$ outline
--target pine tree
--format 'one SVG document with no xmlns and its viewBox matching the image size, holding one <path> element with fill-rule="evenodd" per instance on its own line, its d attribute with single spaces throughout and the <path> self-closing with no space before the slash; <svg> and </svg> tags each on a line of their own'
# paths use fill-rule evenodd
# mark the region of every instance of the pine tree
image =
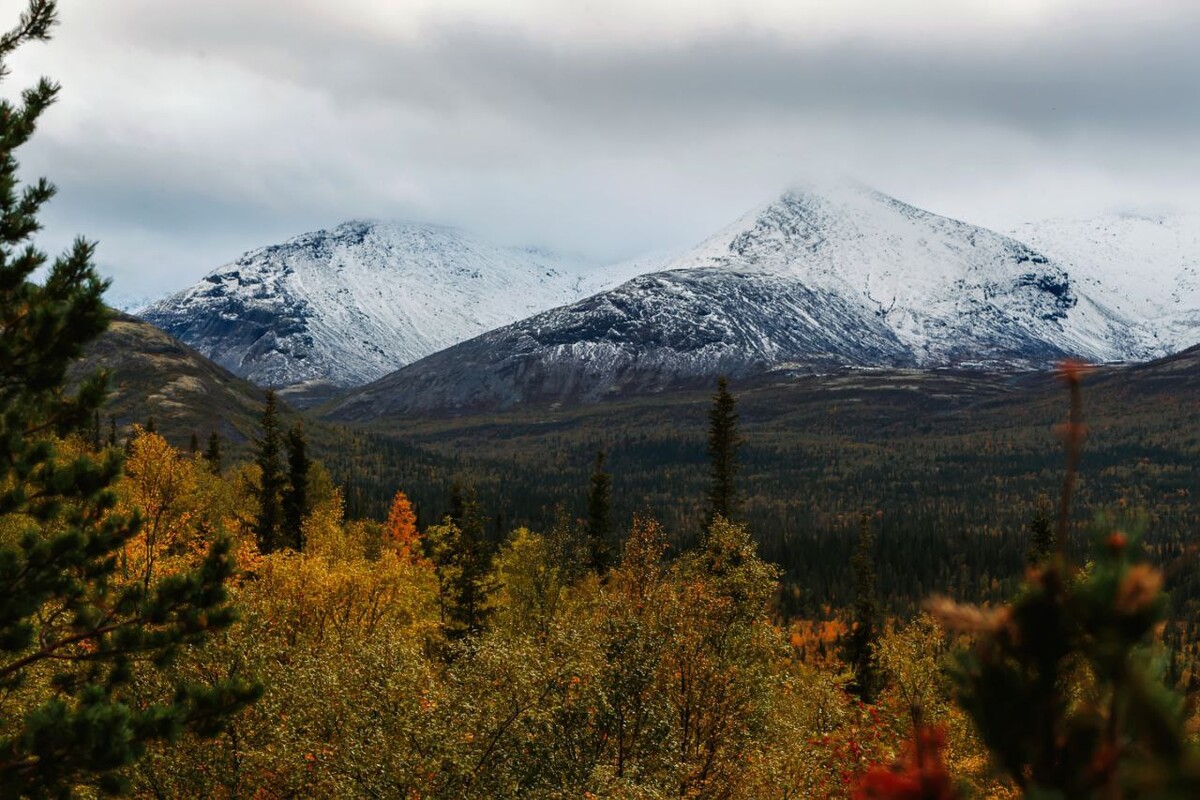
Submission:
<svg viewBox="0 0 1200 800">
<path fill-rule="evenodd" d="M 109 431 L 107 441 L 107 446 L 111 447 L 115 447 L 117 443 L 117 430 L 115 416 L 110 415 L 110 420 Z"/>
<path fill-rule="evenodd" d="M 100 415 L 99 409 L 96 409 L 93 414 L 93 421 L 91 439 L 91 443 L 92 451 L 98 453 L 102 448 L 102 439 Z"/>
<path fill-rule="evenodd" d="M 150 415 L 144 428 L 144 432 L 153 434 L 157 432 L 156 424 L 153 415 Z"/>
<path fill-rule="evenodd" d="M 717 391 L 709 415 L 709 433 L 708 450 L 711 466 L 711 487 L 709 493 L 709 510 L 708 519 L 710 523 L 718 517 L 730 520 L 736 514 L 739 500 L 735 481 L 738 464 L 737 452 L 741 442 L 738 433 L 738 417 L 735 398 L 729 393 L 727 378 L 721 377 L 718 381 Z"/>
<path fill-rule="evenodd" d="M 307 454 L 307 440 L 301 423 L 297 422 L 287 433 L 288 469 L 287 484 L 283 491 L 282 504 L 283 525 L 286 544 L 301 552 L 304 548 L 302 528 L 304 519 L 311 510 L 308 492 L 308 483 L 311 466 L 311 461 Z"/>
<path fill-rule="evenodd" d="M 220 438 L 217 432 L 213 431 L 210 435 L 207 448 L 204 454 L 205 459 L 214 473 L 219 475 L 223 469 L 222 458 L 222 451 Z"/>
<path fill-rule="evenodd" d="M 32 136 L 39 116 L 55 99 L 59 87 L 45 79 L 23 93 L 20 104 L 0 99 L 0 351 L 0 528 L 7 532 L 0 546 L 0 694 L 6 698 L 0 713 L 0 793 L 7 797 L 66 797 L 85 784 L 111 794 L 128 788 L 124 773 L 154 740 L 173 740 L 185 727 L 205 736 L 219 732 L 231 713 L 257 696 L 255 687 L 224 683 L 205 689 L 183 684 L 161 700 L 130 697 L 129 685 L 137 674 L 155 669 L 181 649 L 232 623 L 223 583 L 233 571 L 227 542 L 214 544 L 200 569 L 146 584 L 120 580 L 116 567 L 122 548 L 140 531 L 140 517 L 117 514 L 114 487 L 123 463 L 119 450 L 67 458 L 57 449 L 61 436 L 84 430 L 105 398 L 106 375 L 86 376 L 71 395 L 67 389 L 67 369 L 106 328 L 110 317 L 101 299 L 105 289 L 92 264 L 93 246 L 81 239 L 51 265 L 42 283 L 32 281 L 48 259 L 29 239 L 40 227 L 35 215 L 55 191 L 45 179 L 21 187 L 14 152 Z M 0 79 L 6 74 L 8 58 L 24 43 L 48 39 L 57 16 L 54 0 L 31 0 L 17 27 L 0 36 Z"/>
<path fill-rule="evenodd" d="M 876 577 L 874 569 L 874 536 L 870 516 L 865 514 L 861 518 L 855 550 L 852 560 L 855 594 L 853 609 L 853 626 L 847 638 L 843 654 L 843 658 L 853 670 L 854 678 L 851 688 L 857 696 L 865 702 L 872 702 L 878 689 L 878 673 L 874 650 L 878 634 L 878 614 L 876 594 Z"/>
<path fill-rule="evenodd" d="M 281 440 L 275 392 L 267 390 L 264 409 L 260 424 L 261 433 L 256 442 L 256 462 L 261 471 L 258 489 L 259 513 L 253 527 L 260 551 L 266 554 L 280 548 L 280 530 L 282 522 L 281 496 L 284 488 L 284 478 L 281 461 Z"/>
<path fill-rule="evenodd" d="M 197 434 L 193 432 L 190 437 L 189 452 L 193 457 L 198 454 L 200 448 L 199 441 Z"/>
<path fill-rule="evenodd" d="M 589 481 L 587 534 L 588 538 L 588 564 L 591 569 L 600 574 L 605 573 L 611 565 L 613 549 L 611 538 L 611 476 L 605 469 L 606 453 L 601 449 L 597 454 L 594 468 Z"/>
</svg>

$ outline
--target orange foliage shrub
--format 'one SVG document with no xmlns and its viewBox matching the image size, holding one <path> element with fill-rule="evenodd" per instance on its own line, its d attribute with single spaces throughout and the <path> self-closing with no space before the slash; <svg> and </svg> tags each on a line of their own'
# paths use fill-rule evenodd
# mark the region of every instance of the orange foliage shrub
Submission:
<svg viewBox="0 0 1200 800">
<path fill-rule="evenodd" d="M 855 800 L 953 800 L 959 797 L 943 761 L 942 753 L 945 743 L 945 733 L 939 728 L 921 727 L 916 730 L 904 756 L 891 766 L 874 766 L 862 776 L 854 794 Z"/>
</svg>

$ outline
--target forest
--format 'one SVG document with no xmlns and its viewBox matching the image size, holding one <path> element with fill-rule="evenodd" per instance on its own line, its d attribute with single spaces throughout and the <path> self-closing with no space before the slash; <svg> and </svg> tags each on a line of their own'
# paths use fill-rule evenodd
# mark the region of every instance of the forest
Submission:
<svg viewBox="0 0 1200 800">
<path fill-rule="evenodd" d="M 1200 797 L 1200 754 L 1190 495 L 1188 400 L 1155 398 L 1154 448 L 1134 447 L 1105 421 L 1131 412 L 1087 365 L 1066 361 L 1047 382 L 1057 399 L 1032 406 L 999 437 L 988 420 L 947 432 L 915 414 L 905 435 L 885 426 L 778 437 L 752 400 L 721 379 L 698 420 L 666 410 L 650 431 L 581 425 L 549 448 L 544 435 L 521 432 L 440 440 L 436 419 L 400 431 L 342 430 L 291 413 L 267 392 L 248 445 L 193 431 L 186 442 L 164 436 L 154 418 L 119 429 L 107 406 L 109 375 L 71 371 L 114 321 L 86 239 L 52 260 L 31 242 L 53 188 L 46 180 L 22 185 L 12 152 L 28 140 L 59 88 L 44 80 L 15 102 L 0 101 L 0 673 L 0 797 L 753 798 Z M 0 38 L 0 61 L 23 43 L 50 36 L 56 4 L 33 0 L 17 28 Z M 1089 439 L 1084 416 L 1092 397 L 1103 402 Z M 1158 465 L 1123 462 L 1135 452 L 1158 454 Z M 664 470 L 663 450 L 694 469 Z M 913 471 L 935 468 L 954 478 L 932 480 Z"/>
</svg>

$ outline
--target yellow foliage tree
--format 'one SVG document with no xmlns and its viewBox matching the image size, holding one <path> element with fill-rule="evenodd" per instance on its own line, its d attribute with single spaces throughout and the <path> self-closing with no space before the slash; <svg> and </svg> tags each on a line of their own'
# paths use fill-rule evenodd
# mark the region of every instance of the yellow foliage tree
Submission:
<svg viewBox="0 0 1200 800">
<path fill-rule="evenodd" d="M 136 429 L 125 467 L 125 476 L 122 485 L 126 505 L 131 509 L 141 509 L 144 521 L 141 532 L 126 548 L 126 573 L 149 586 L 157 570 L 166 558 L 170 564 L 185 558 L 192 550 L 198 561 L 201 550 L 195 547 L 192 523 L 200 510 L 196 508 L 197 492 L 196 464 L 157 434 Z"/>
</svg>

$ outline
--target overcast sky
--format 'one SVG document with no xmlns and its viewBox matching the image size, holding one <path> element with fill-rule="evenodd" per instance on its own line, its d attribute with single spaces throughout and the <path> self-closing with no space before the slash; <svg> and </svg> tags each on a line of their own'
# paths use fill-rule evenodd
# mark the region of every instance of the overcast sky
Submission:
<svg viewBox="0 0 1200 800">
<path fill-rule="evenodd" d="M 229 0 L 63 0 L 56 40 L 21 51 L 0 91 L 9 96 L 43 73 L 65 87 L 32 144 L 17 154 L 28 173 L 48 175 L 61 189 L 47 216 L 44 243 L 56 249 L 79 232 L 100 242 L 99 260 L 121 295 L 153 295 L 184 286 L 248 249 L 352 218 L 405 219 L 459 225 L 504 243 L 541 244 L 605 262 L 698 240 L 798 179 L 838 170 L 929 210 L 997 228 L 1048 216 L 1086 216 L 1121 209 L 1200 210 L 1200 3 L 1189 0 Z M 1 25 L 9 27 L 25 0 L 0 0 Z"/>
</svg>

